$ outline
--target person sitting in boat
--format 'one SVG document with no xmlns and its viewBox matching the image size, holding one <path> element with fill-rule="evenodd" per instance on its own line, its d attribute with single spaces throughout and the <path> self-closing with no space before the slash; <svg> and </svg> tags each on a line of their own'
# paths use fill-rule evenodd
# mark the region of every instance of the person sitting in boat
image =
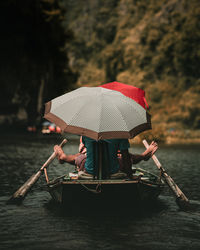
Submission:
<svg viewBox="0 0 200 250">
<path fill-rule="evenodd" d="M 124 139 L 111 139 L 109 144 L 113 155 L 109 158 L 113 158 L 111 161 L 111 174 L 117 177 L 122 176 L 123 174 L 123 178 L 125 172 L 131 179 L 133 171 L 131 167 L 132 164 L 136 164 L 143 160 L 147 161 L 155 153 L 158 148 L 157 143 L 153 141 L 150 145 L 150 147 L 141 154 L 132 154 L 127 151 L 130 146 L 128 140 Z M 62 148 L 57 145 L 54 146 L 54 150 L 60 163 L 66 162 L 77 166 L 80 173 L 84 173 L 86 175 L 92 175 L 93 167 L 93 160 L 91 160 L 92 152 L 87 161 L 87 153 L 86 144 L 89 149 L 93 140 L 84 136 L 84 142 L 81 136 L 80 140 L 79 153 L 71 155 L 67 155 L 63 152 Z"/>
<path fill-rule="evenodd" d="M 132 164 L 136 164 L 143 160 L 146 161 L 148 161 L 153 155 L 157 150 L 158 148 L 158 146 L 156 142 L 152 141 L 149 148 L 145 150 L 142 154 L 133 154 L 129 152 L 131 158 L 131 162 Z M 82 140 L 82 136 L 80 136 L 79 153 L 86 155 L 86 151 L 87 151 L 85 146 Z M 122 155 L 120 151 L 121 150 L 118 150 L 117 154 L 120 165 L 120 170 L 123 171 L 123 164 L 121 160 L 122 159 Z M 81 156 L 80 158 L 82 158 Z"/>
<path fill-rule="evenodd" d="M 129 143 L 127 139 L 108 139 L 97 142 L 90 138 L 83 136 L 82 141 L 86 148 L 87 155 L 84 167 L 85 167 L 84 173 L 79 173 L 80 178 L 81 177 L 86 173 L 92 176 L 95 174 L 96 170 L 96 163 L 97 159 L 96 159 L 95 155 L 97 155 L 97 147 L 101 146 L 100 145 L 99 143 L 103 143 L 103 147 L 107 147 L 107 149 L 103 154 L 102 161 L 105 161 L 107 157 L 107 162 L 109 162 L 106 167 L 105 172 L 107 172 L 106 177 L 110 176 L 112 178 L 116 177 L 121 178 L 125 177 L 127 176 L 131 178 L 132 175 L 131 162 L 130 156 L 128 152 L 128 148 L 130 147 Z M 117 155 L 119 149 L 122 155 L 122 159 L 124 170 L 123 172 L 120 171 L 118 157 Z"/>
</svg>

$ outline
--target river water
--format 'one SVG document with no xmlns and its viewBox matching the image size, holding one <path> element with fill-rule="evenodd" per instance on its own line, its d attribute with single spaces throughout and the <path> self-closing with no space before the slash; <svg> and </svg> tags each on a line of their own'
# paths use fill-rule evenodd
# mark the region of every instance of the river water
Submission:
<svg viewBox="0 0 200 250">
<path fill-rule="evenodd" d="M 37 171 L 50 155 L 54 144 L 59 144 L 63 138 L 62 136 L 47 136 L 32 134 L 2 134 L 0 137 L 0 249 L 4 250 L 11 249 L 24 249 L 28 250 L 45 249 L 71 249 L 69 250 L 94 249 L 114 250 L 127 249 L 153 250 L 178 249 L 193 250 L 200 249 L 200 190 L 199 186 L 200 172 L 200 146 L 160 146 L 156 155 L 168 173 L 175 181 L 189 199 L 193 209 L 187 212 L 180 211 L 169 188 L 167 186 L 154 205 L 137 208 L 127 213 L 116 210 L 108 213 L 99 211 L 90 213 L 80 213 L 68 211 L 67 207 L 63 208 L 54 203 L 51 199 L 49 193 L 44 190 L 45 181 L 42 175 L 39 180 L 34 186 L 21 205 L 11 204 L 6 203 L 10 197 L 31 175 Z M 61 166 L 56 159 L 47 170 L 50 178 L 65 174 L 70 169 L 74 169 L 67 164 Z M 78 138 L 75 136 L 68 136 L 69 140 L 64 149 L 65 153 L 76 153 L 78 146 Z M 158 174 L 157 169 L 152 160 L 146 162 L 142 162 L 138 166 Z M 141 146 L 135 146 L 130 149 L 131 152 L 140 153 L 145 149 Z M 129 206 L 128 200 L 124 206 Z M 87 206 L 87 202 L 82 206 Z"/>
</svg>

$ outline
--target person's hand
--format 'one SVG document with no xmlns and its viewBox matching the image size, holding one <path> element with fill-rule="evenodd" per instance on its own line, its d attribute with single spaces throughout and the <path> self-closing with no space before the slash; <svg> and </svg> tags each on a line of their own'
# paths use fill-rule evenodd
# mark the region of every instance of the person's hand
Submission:
<svg viewBox="0 0 200 250">
<path fill-rule="evenodd" d="M 55 145 L 54 147 L 54 151 L 58 159 L 61 164 L 65 162 L 63 161 L 62 157 L 64 153 L 62 149 L 59 145 Z"/>
<path fill-rule="evenodd" d="M 57 156 L 61 155 L 62 151 L 61 147 L 57 145 L 54 146 L 54 151 Z"/>
<path fill-rule="evenodd" d="M 150 159 L 154 154 L 157 150 L 158 148 L 158 146 L 156 142 L 152 141 L 148 149 L 142 154 L 143 156 L 143 160 L 146 161 Z"/>
</svg>

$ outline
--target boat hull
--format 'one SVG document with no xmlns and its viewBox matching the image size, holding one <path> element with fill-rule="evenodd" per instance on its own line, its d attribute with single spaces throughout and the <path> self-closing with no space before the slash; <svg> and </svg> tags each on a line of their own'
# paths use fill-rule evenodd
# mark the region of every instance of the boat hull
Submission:
<svg viewBox="0 0 200 250">
<path fill-rule="evenodd" d="M 67 181 L 60 181 L 57 183 L 48 186 L 48 190 L 54 200 L 58 203 L 68 205 L 72 204 L 79 207 L 86 203 L 99 206 L 99 205 L 106 204 L 106 206 L 114 205 L 115 206 L 119 206 L 128 202 L 130 204 L 136 204 L 146 202 L 150 202 L 155 201 L 161 192 L 164 186 L 163 182 L 155 184 L 143 181 L 140 179 L 134 181 L 126 180 L 106 180 L 98 181 L 92 180 L 88 181 L 81 180 Z"/>
</svg>

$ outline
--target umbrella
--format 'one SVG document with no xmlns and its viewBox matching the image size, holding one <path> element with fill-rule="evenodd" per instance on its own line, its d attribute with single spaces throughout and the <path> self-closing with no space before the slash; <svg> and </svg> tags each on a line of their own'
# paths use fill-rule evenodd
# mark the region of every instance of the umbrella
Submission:
<svg viewBox="0 0 200 250">
<path fill-rule="evenodd" d="M 142 106 L 143 108 L 147 108 L 148 109 L 149 107 L 145 98 L 145 94 L 144 90 L 141 89 L 133 86 L 118 82 L 114 81 L 116 82 L 107 83 L 100 86 L 101 87 L 109 89 L 118 91 L 125 95 L 126 96 L 132 99 Z"/>
<path fill-rule="evenodd" d="M 44 118 L 54 123 L 61 128 L 62 131 L 89 137 L 95 140 L 118 138 L 132 138 L 138 134 L 146 130 L 151 129 L 151 121 L 150 116 L 142 106 L 135 101 L 119 92 L 101 87 L 82 87 L 58 97 L 46 103 Z"/>
</svg>

